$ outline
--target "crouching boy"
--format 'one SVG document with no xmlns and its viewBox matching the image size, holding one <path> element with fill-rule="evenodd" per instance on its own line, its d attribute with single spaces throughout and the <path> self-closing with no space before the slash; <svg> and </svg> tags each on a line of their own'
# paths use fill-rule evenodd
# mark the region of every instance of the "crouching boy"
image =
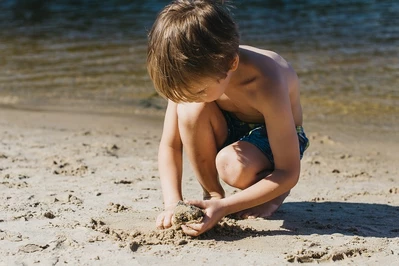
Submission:
<svg viewBox="0 0 399 266">
<path fill-rule="evenodd" d="M 298 77 L 292 67 L 279 55 L 274 52 L 247 46 L 240 46 L 237 27 L 223 1 L 201 0 L 177 0 L 165 7 L 159 14 L 149 34 L 147 68 L 156 90 L 168 100 L 162 136 L 159 147 L 159 169 L 165 209 L 157 218 L 157 227 L 161 229 L 171 227 L 171 220 L 176 203 L 183 199 L 181 187 L 182 179 L 182 152 L 184 148 L 199 183 L 203 190 L 203 200 L 192 200 L 188 202 L 204 209 L 206 214 L 201 223 L 181 226 L 186 234 L 196 236 L 210 229 L 221 219 L 228 214 L 237 213 L 243 218 L 254 217 L 270 217 L 282 203 L 292 188 L 297 184 L 300 172 L 300 159 L 309 143 L 302 127 L 302 111 L 300 102 Z M 228 185 L 238 188 L 240 192 L 226 197 L 220 179 Z"/>
</svg>

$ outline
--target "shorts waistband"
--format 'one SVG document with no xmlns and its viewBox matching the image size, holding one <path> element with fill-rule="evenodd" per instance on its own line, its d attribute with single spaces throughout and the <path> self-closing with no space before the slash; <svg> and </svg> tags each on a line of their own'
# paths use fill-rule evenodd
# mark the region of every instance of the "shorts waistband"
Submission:
<svg viewBox="0 0 399 266">
<path fill-rule="evenodd" d="M 303 127 L 301 126 L 296 126 L 296 132 L 299 133 L 303 133 L 304 131 Z"/>
</svg>

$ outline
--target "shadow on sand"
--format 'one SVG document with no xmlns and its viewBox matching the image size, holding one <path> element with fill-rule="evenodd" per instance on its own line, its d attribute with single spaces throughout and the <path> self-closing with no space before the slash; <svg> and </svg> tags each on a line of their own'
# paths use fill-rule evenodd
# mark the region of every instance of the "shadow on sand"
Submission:
<svg viewBox="0 0 399 266">
<path fill-rule="evenodd" d="M 227 241 L 232 241 L 252 236 L 289 235 L 311 235 L 313 234 L 326 235 L 338 233 L 348 236 L 379 237 L 392 238 L 399 237 L 399 207 L 383 204 L 340 202 L 288 202 L 283 204 L 279 210 L 272 217 L 267 220 L 256 220 L 257 225 L 257 229 L 247 228 L 240 226 L 220 224 L 202 236 L 201 239 L 213 239 Z M 268 222 L 275 221 L 282 220 L 283 224 L 280 228 L 285 230 L 277 230 L 268 226 Z M 259 230 L 259 223 L 264 223 L 264 229 Z"/>
<path fill-rule="evenodd" d="M 344 235 L 355 235 L 367 237 L 384 237 L 391 238 L 399 236 L 399 207 L 384 204 L 362 203 L 340 202 L 289 202 L 282 205 L 280 209 L 271 219 L 279 219 L 284 220 L 282 227 L 292 231 L 299 235 L 340 233 Z"/>
</svg>

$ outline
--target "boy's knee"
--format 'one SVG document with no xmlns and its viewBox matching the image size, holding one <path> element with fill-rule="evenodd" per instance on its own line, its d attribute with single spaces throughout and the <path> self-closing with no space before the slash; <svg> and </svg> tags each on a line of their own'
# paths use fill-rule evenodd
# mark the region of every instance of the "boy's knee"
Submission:
<svg viewBox="0 0 399 266">
<path fill-rule="evenodd" d="M 194 123 L 203 117 L 205 113 L 206 109 L 206 104 L 204 103 L 190 103 L 188 104 L 178 104 L 177 108 L 177 112 L 178 118 L 179 123 L 187 124 Z"/>
<path fill-rule="evenodd" d="M 216 155 L 216 166 L 218 173 L 219 177 L 227 184 L 233 187 L 244 189 L 246 184 L 242 180 L 242 176 L 245 171 L 245 166 L 237 160 L 237 155 L 233 152 L 229 151 L 229 149 L 223 149 Z"/>
</svg>

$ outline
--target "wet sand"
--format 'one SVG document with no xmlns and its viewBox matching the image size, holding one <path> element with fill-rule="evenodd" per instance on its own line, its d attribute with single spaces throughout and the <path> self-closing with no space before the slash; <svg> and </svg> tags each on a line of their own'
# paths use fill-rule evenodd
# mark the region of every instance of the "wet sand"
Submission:
<svg viewBox="0 0 399 266">
<path fill-rule="evenodd" d="M 371 127 L 360 123 L 354 124 L 336 123 L 332 117 L 307 117 L 305 127 L 312 143 L 302 162 L 302 174 L 299 182 L 278 212 L 270 219 L 236 220 L 229 218 L 199 238 L 190 238 L 175 230 L 155 230 L 155 217 L 162 209 L 162 199 L 156 161 L 157 147 L 162 128 L 162 116 L 100 114 L 75 111 L 47 111 L 0 108 L 0 218 L 0 265 L 118 265 L 203 265 L 216 262 L 220 265 L 288 265 L 298 262 L 328 262 L 335 265 L 394 265 L 399 259 L 399 178 L 398 160 L 399 140 L 392 128 Z M 197 199 L 201 197 L 201 190 L 186 162 L 183 187 L 185 199 Z M 227 194 L 235 193 L 234 189 L 225 186 Z"/>
</svg>

